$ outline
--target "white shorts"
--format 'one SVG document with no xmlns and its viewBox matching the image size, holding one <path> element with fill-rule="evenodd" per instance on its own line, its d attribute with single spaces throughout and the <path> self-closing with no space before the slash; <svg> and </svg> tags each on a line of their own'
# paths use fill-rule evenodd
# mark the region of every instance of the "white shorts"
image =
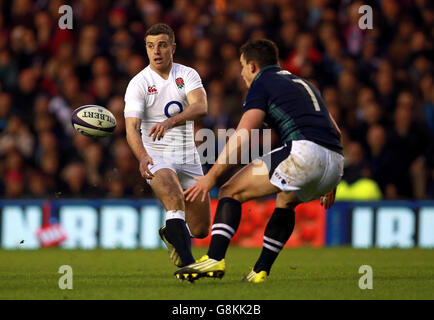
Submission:
<svg viewBox="0 0 434 320">
<path fill-rule="evenodd" d="M 292 141 L 291 146 L 286 146 L 272 151 L 263 157 L 270 170 L 270 182 L 284 192 L 295 191 L 298 197 L 301 201 L 306 202 L 319 198 L 336 187 L 343 175 L 344 157 L 340 154 L 308 140 Z"/>
<path fill-rule="evenodd" d="M 161 155 L 154 153 L 149 153 L 149 154 L 153 160 L 154 165 L 149 165 L 149 169 L 153 174 L 161 169 L 169 169 L 173 171 L 178 177 L 179 181 L 181 185 L 184 190 L 195 184 L 197 180 L 194 180 L 194 177 L 203 176 L 202 167 L 198 156 L 194 155 L 194 160 L 183 163 L 186 161 L 177 161 L 177 159 L 171 159 L 166 156 Z M 151 180 L 147 179 L 147 183 L 149 184 Z"/>
</svg>

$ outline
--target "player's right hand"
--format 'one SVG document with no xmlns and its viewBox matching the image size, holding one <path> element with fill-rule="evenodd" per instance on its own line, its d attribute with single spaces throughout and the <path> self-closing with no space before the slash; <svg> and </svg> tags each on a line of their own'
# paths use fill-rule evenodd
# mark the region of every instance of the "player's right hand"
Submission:
<svg viewBox="0 0 434 320">
<path fill-rule="evenodd" d="M 149 130 L 148 135 L 149 137 L 153 136 L 153 141 L 162 139 L 167 131 L 173 127 L 173 120 L 174 119 L 170 118 L 160 123 L 157 123 Z"/>
<path fill-rule="evenodd" d="M 148 179 L 152 179 L 154 176 L 151 171 L 150 171 L 148 166 L 151 165 L 153 165 L 153 160 L 150 156 L 146 155 L 148 156 L 143 157 L 140 162 L 139 165 L 139 169 L 141 174 L 143 178 Z"/>
</svg>

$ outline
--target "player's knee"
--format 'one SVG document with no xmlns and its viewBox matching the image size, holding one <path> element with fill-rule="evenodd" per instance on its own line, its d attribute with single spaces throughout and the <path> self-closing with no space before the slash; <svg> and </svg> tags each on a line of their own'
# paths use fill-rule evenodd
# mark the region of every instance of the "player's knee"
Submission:
<svg viewBox="0 0 434 320">
<path fill-rule="evenodd" d="M 208 236 L 209 232 L 209 226 L 210 228 L 209 222 L 207 225 L 203 224 L 198 226 L 192 227 L 189 226 L 191 234 L 196 238 L 201 239 L 205 238 Z"/>
<path fill-rule="evenodd" d="M 281 208 L 293 210 L 295 210 L 296 206 L 301 203 L 299 202 L 301 201 L 291 200 L 281 199 L 277 198 L 276 201 L 276 207 Z"/>
<path fill-rule="evenodd" d="M 244 203 L 246 200 L 242 193 L 234 193 L 232 197 L 233 199 L 238 201 L 242 203 Z"/>
<path fill-rule="evenodd" d="M 247 198 L 246 200 L 246 193 L 237 189 L 236 186 L 230 183 L 226 183 L 220 188 L 218 196 L 218 199 L 227 198 L 231 198 L 236 200 L 242 203 L 248 200 Z"/>
<path fill-rule="evenodd" d="M 246 200 L 242 192 L 240 192 L 236 191 L 229 186 L 225 188 L 221 187 L 219 192 L 218 199 L 227 198 L 231 198 L 238 201 L 242 203 Z"/>
<path fill-rule="evenodd" d="M 302 202 L 298 201 L 294 201 L 290 202 L 287 202 L 283 204 L 278 205 L 276 201 L 276 207 L 283 208 L 291 210 L 295 210 L 295 208 Z"/>
<path fill-rule="evenodd" d="M 205 229 L 204 229 L 199 232 L 194 233 L 193 236 L 196 238 L 201 239 L 206 238 L 209 234 L 209 230 Z"/>
<path fill-rule="evenodd" d="M 281 208 L 294 210 L 293 209 L 300 203 L 297 201 L 286 200 L 276 199 L 276 207 Z"/>
<path fill-rule="evenodd" d="M 276 198 L 276 207 L 281 208 L 289 209 L 291 210 L 295 210 L 296 206 L 301 203 L 297 196 L 294 192 L 289 192 L 291 193 L 279 193 Z"/>
<path fill-rule="evenodd" d="M 231 185 L 227 183 L 225 183 L 219 190 L 218 198 L 220 199 L 228 197 L 231 198 L 233 198 L 235 194 Z"/>
</svg>

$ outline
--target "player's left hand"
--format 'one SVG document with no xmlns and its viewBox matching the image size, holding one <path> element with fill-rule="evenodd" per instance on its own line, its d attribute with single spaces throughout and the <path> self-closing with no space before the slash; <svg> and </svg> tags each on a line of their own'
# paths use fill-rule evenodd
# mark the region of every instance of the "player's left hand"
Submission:
<svg viewBox="0 0 434 320">
<path fill-rule="evenodd" d="M 216 183 L 215 179 L 214 179 L 207 175 L 203 176 L 194 178 L 197 182 L 186 190 L 184 192 L 185 200 L 193 202 L 194 201 L 200 196 L 201 196 L 201 202 L 205 201 L 207 195 L 210 190 L 214 187 Z"/>
<path fill-rule="evenodd" d="M 173 126 L 173 124 L 170 118 L 162 122 L 156 124 L 149 130 L 148 135 L 149 137 L 153 136 L 153 140 L 154 142 L 157 138 L 159 140 L 164 137 L 165 134 L 167 130 L 171 129 Z"/>
<path fill-rule="evenodd" d="M 320 198 L 320 202 L 322 206 L 323 205 L 325 209 L 329 209 L 334 203 L 335 199 L 336 189 L 335 187 L 334 189 L 326 194 Z"/>
</svg>

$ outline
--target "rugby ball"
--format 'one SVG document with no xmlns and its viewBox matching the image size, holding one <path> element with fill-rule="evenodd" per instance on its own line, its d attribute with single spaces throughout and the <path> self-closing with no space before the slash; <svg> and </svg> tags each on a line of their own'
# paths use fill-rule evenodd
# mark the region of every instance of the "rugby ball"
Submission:
<svg viewBox="0 0 434 320">
<path fill-rule="evenodd" d="M 76 131 L 86 136 L 91 137 L 104 137 L 112 134 L 116 127 L 116 120 L 114 116 L 110 111 L 103 107 L 95 105 L 85 105 L 74 110 L 72 117 L 72 125 Z"/>
</svg>

